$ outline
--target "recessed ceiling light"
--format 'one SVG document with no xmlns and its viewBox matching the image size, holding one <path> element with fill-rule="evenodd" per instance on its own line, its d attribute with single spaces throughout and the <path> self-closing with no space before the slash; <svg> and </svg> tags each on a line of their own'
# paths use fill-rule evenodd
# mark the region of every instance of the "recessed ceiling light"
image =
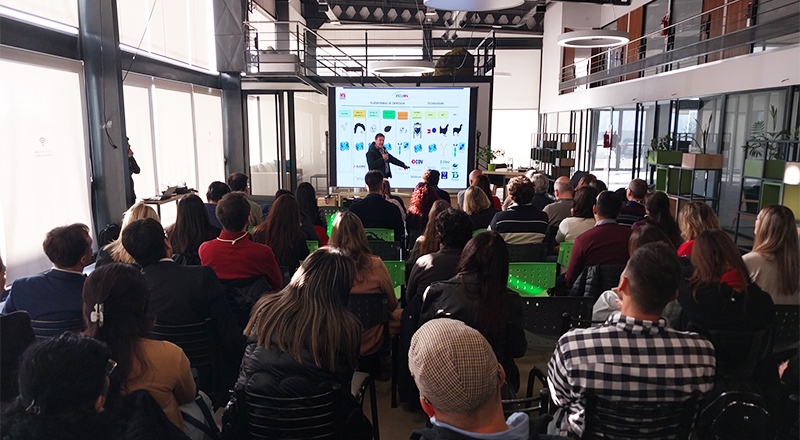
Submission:
<svg viewBox="0 0 800 440">
<path fill-rule="evenodd" d="M 601 48 L 618 46 L 629 42 L 629 35 L 626 31 L 608 30 L 579 30 L 564 33 L 558 36 L 558 45 L 565 47 L 580 48 Z"/>
<path fill-rule="evenodd" d="M 435 64 L 433 61 L 419 60 L 387 60 L 385 61 L 378 61 L 370 62 L 369 65 L 370 71 L 376 74 L 391 75 L 410 75 L 428 73 L 435 71 Z"/>
</svg>

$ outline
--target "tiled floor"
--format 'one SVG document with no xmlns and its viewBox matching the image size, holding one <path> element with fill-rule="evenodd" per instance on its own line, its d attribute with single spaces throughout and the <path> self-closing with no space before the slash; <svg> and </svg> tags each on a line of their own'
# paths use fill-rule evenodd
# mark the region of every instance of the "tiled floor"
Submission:
<svg viewBox="0 0 800 440">
<path fill-rule="evenodd" d="M 378 406 L 379 424 L 381 440 L 405 440 L 409 438 L 411 432 L 416 429 L 425 428 L 427 417 L 422 411 L 412 412 L 407 411 L 402 404 L 395 408 L 391 408 L 390 393 L 390 381 L 376 383 L 376 389 Z M 538 366 L 546 374 L 546 365 L 550 358 L 553 350 L 545 350 L 535 349 L 529 346 L 526 355 L 516 361 L 521 377 L 520 398 L 526 392 L 528 371 L 534 366 Z M 369 400 L 364 401 L 364 412 L 369 418 Z M 540 385 L 537 380 L 534 390 L 534 396 L 538 396 Z"/>
</svg>

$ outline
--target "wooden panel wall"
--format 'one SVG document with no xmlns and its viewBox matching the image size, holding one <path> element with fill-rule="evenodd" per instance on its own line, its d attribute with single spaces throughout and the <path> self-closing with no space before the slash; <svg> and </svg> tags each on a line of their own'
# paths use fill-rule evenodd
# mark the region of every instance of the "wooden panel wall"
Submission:
<svg viewBox="0 0 800 440">
<path fill-rule="evenodd" d="M 727 12 L 725 18 L 725 33 L 730 33 L 737 30 L 744 29 L 747 25 L 748 7 L 752 2 L 749 0 L 728 0 L 727 5 Z M 735 48 L 726 50 L 723 53 L 723 58 L 729 58 L 745 54 L 750 53 L 750 49 L 749 44 Z"/>
<path fill-rule="evenodd" d="M 627 45 L 627 62 L 631 62 L 639 59 L 639 53 L 640 41 L 633 41 L 643 37 L 644 21 L 644 7 L 641 7 L 634 10 L 629 14 L 628 27 L 629 37 L 632 42 Z M 626 80 L 634 79 L 640 77 L 640 73 L 637 72 L 627 75 Z"/>
<path fill-rule="evenodd" d="M 706 32 L 701 37 L 701 39 L 707 39 L 716 37 L 722 35 L 723 31 L 724 17 L 724 8 L 720 8 L 708 13 L 706 12 L 725 4 L 725 0 L 703 0 L 703 10 L 704 14 L 702 19 L 706 27 Z M 716 53 L 710 54 L 700 62 L 709 62 L 718 60 L 721 58 L 722 54 L 718 52 Z"/>
</svg>

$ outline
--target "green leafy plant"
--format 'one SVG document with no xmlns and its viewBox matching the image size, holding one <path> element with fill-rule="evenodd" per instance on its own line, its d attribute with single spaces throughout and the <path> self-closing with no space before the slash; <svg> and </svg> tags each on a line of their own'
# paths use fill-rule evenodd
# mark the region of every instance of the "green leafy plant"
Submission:
<svg viewBox="0 0 800 440">
<path fill-rule="evenodd" d="M 488 164 L 498 157 L 505 155 L 505 150 L 492 150 L 491 145 L 487 145 L 479 148 L 477 154 L 479 158 L 484 160 Z"/>
<path fill-rule="evenodd" d="M 700 149 L 701 154 L 707 154 L 708 141 L 711 125 L 713 118 L 713 113 L 710 113 L 708 123 L 702 127 L 700 140 L 699 141 L 692 135 L 692 143 Z M 695 124 L 699 124 L 699 120 L 695 119 Z"/>
<path fill-rule="evenodd" d="M 759 158 L 763 157 L 769 160 L 774 160 L 782 157 L 782 147 L 780 141 L 800 138 L 800 129 L 796 128 L 793 133 L 790 129 L 777 130 L 777 107 L 771 106 L 769 111 L 771 122 L 771 130 L 768 130 L 766 121 L 756 121 L 751 128 L 750 135 L 751 140 L 746 143 L 742 148 L 748 158 Z"/>
<path fill-rule="evenodd" d="M 658 151 L 665 151 L 669 150 L 673 140 L 670 135 L 665 135 L 659 138 L 653 138 L 651 141 L 651 150 Z"/>
</svg>

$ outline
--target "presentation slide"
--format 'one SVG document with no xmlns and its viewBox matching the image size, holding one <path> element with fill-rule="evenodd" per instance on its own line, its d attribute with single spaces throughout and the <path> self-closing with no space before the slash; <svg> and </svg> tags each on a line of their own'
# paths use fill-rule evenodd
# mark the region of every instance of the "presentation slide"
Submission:
<svg viewBox="0 0 800 440">
<path fill-rule="evenodd" d="M 330 89 L 331 114 L 332 148 L 331 163 L 335 173 L 334 185 L 340 187 L 364 187 L 364 176 L 368 170 L 366 155 L 377 134 L 383 134 L 385 138 L 384 149 L 390 154 L 410 168 L 406 170 L 400 166 L 390 163 L 391 175 L 390 181 L 393 188 L 414 188 L 421 180 L 422 175 L 428 168 L 440 171 L 439 187 L 445 189 L 461 189 L 466 187 L 470 161 L 474 153 L 470 147 L 472 131 L 470 125 L 474 119 L 471 107 L 471 88 L 360 88 L 338 87 Z"/>
</svg>

